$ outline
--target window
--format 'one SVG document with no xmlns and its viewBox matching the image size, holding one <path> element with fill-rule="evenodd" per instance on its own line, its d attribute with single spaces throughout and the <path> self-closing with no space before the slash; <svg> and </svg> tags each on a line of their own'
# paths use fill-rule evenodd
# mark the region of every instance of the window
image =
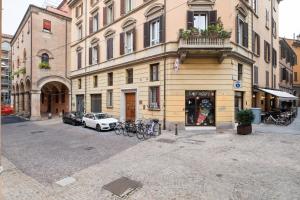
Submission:
<svg viewBox="0 0 300 200">
<path fill-rule="evenodd" d="M 44 19 L 43 22 L 43 30 L 47 32 L 51 32 L 51 21 L 47 20 Z"/>
<path fill-rule="evenodd" d="M 241 81 L 243 77 L 243 65 L 239 63 L 238 66 L 238 80 L 240 80 Z"/>
<path fill-rule="evenodd" d="M 99 17 L 98 13 L 95 13 L 92 18 L 92 22 L 93 30 L 92 31 L 93 33 L 97 31 L 99 27 L 98 26 L 99 22 L 98 21 L 98 15 Z"/>
<path fill-rule="evenodd" d="M 107 74 L 108 80 L 108 86 L 113 86 L 113 72 L 111 72 Z"/>
<path fill-rule="evenodd" d="M 94 65 L 98 63 L 99 63 L 100 60 L 99 59 L 100 55 L 99 57 L 99 45 L 97 44 L 89 48 L 89 65 Z"/>
<path fill-rule="evenodd" d="M 97 76 L 93 76 L 93 87 L 96 88 L 98 87 L 98 76 L 96 75 Z"/>
<path fill-rule="evenodd" d="M 125 34 L 125 52 L 126 54 L 134 52 L 133 51 L 133 32 L 131 31 L 127 31 Z"/>
<path fill-rule="evenodd" d="M 107 90 L 107 107 L 113 107 L 113 90 Z"/>
<path fill-rule="evenodd" d="M 269 71 L 266 71 L 266 87 L 269 87 Z"/>
<path fill-rule="evenodd" d="M 297 72 L 294 72 L 294 81 L 297 82 L 298 81 Z"/>
<path fill-rule="evenodd" d="M 285 68 L 282 68 L 281 71 L 281 79 L 282 81 L 287 79 L 287 72 Z"/>
<path fill-rule="evenodd" d="M 252 49 L 253 53 L 257 54 L 255 55 L 260 55 L 260 37 L 257 33 L 253 31 L 253 40 Z"/>
<path fill-rule="evenodd" d="M 275 49 L 273 47 L 272 54 L 272 66 L 275 67 L 277 66 L 277 53 Z"/>
<path fill-rule="evenodd" d="M 159 79 L 159 64 L 154 64 L 150 65 L 150 81 L 158 81 Z"/>
<path fill-rule="evenodd" d="M 277 80 L 276 79 L 276 75 L 273 75 L 273 88 L 277 89 L 276 88 L 276 84 Z"/>
<path fill-rule="evenodd" d="M 268 42 L 264 41 L 264 58 L 267 63 L 271 62 L 270 61 L 270 44 Z"/>
<path fill-rule="evenodd" d="M 41 62 L 44 63 L 49 63 L 49 55 L 47 53 L 43 53 L 41 57 Z"/>
<path fill-rule="evenodd" d="M 131 68 L 132 69 L 127 69 L 126 72 L 126 83 L 128 84 L 132 84 L 133 82 L 133 69 Z"/>
<path fill-rule="evenodd" d="M 275 39 L 277 36 L 277 26 L 275 21 L 273 17 L 272 20 L 272 34 Z"/>
<path fill-rule="evenodd" d="M 159 19 L 157 19 L 153 21 L 150 24 L 150 45 L 151 43 L 150 47 L 151 46 L 158 44 L 159 44 L 160 40 L 160 32 L 159 34 L 160 28 L 160 23 Z"/>
<path fill-rule="evenodd" d="M 79 4 L 81 5 L 77 6 L 75 11 L 76 13 L 75 12 L 76 18 L 77 18 L 81 16 L 82 16 L 83 12 L 83 4 Z"/>
<path fill-rule="evenodd" d="M 107 19 L 106 24 L 111 24 L 113 22 L 114 18 L 113 15 L 114 17 L 113 8 L 113 4 L 112 4 L 108 6 L 107 7 L 107 12 L 106 21 Z"/>
<path fill-rule="evenodd" d="M 77 53 L 77 69 L 81 69 L 82 67 L 82 53 L 83 52 L 79 51 Z"/>
<path fill-rule="evenodd" d="M 270 14 L 267 8 L 266 11 L 266 20 L 265 18 L 266 25 L 265 23 L 266 28 L 269 28 L 270 20 Z"/>
<path fill-rule="evenodd" d="M 107 60 L 109 60 L 113 58 L 113 38 L 108 38 L 107 41 Z"/>
<path fill-rule="evenodd" d="M 152 109 L 159 109 L 160 107 L 160 90 L 159 86 L 154 86 L 156 87 L 150 87 L 149 90 L 149 108 Z"/>
<path fill-rule="evenodd" d="M 196 28 L 200 31 L 202 30 L 206 30 L 208 25 L 208 17 L 206 13 L 194 13 L 194 28 Z"/>
<path fill-rule="evenodd" d="M 81 83 L 81 79 L 78 79 L 78 89 L 81 89 L 82 87 Z"/>
<path fill-rule="evenodd" d="M 133 7 L 132 0 L 125 0 L 126 4 L 125 5 L 126 9 L 126 13 L 130 12 L 131 11 Z"/>
<path fill-rule="evenodd" d="M 77 25 L 77 32 L 78 36 L 77 34 L 78 40 L 82 39 L 82 35 L 83 31 L 82 28 L 82 24 L 78 24 L 80 25 Z"/>
<path fill-rule="evenodd" d="M 252 0 L 252 7 L 255 13 L 258 13 L 258 0 Z"/>
<path fill-rule="evenodd" d="M 254 84 L 256 84 L 257 86 L 258 82 L 258 75 L 259 77 L 258 72 L 258 67 L 256 66 L 254 66 Z"/>
<path fill-rule="evenodd" d="M 237 38 L 236 36 L 237 42 L 238 44 L 248 48 L 248 23 L 245 22 L 244 19 L 242 19 L 239 15 L 237 18 Z"/>
</svg>

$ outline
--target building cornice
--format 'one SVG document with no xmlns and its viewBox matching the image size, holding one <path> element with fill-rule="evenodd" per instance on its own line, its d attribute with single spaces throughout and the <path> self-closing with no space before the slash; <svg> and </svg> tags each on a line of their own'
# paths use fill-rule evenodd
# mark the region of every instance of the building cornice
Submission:
<svg viewBox="0 0 300 200">
<path fill-rule="evenodd" d="M 17 30 L 14 35 L 12 39 L 11 44 L 13 45 L 16 39 L 20 34 L 21 31 L 25 25 L 25 24 L 30 16 L 31 13 L 36 9 L 37 11 L 44 12 L 47 14 L 70 21 L 73 20 L 69 17 L 67 17 L 63 15 L 50 11 L 44 8 L 39 7 L 32 4 L 30 4 L 17 29 Z"/>
</svg>

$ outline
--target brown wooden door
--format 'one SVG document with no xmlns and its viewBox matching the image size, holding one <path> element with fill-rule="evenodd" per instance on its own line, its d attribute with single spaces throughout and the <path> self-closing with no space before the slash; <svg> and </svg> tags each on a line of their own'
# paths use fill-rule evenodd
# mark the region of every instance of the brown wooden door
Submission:
<svg viewBox="0 0 300 200">
<path fill-rule="evenodd" d="M 125 94 L 126 98 L 126 121 L 135 121 L 135 93 L 127 93 Z"/>
</svg>

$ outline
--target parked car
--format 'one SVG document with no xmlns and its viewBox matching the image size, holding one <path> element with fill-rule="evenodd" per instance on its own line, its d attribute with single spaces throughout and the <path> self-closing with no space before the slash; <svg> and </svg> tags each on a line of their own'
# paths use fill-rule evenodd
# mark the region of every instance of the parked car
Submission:
<svg viewBox="0 0 300 200">
<path fill-rule="evenodd" d="M 12 106 L 8 105 L 1 105 L 1 115 L 9 115 L 14 113 L 14 110 Z"/>
<path fill-rule="evenodd" d="M 77 125 L 81 125 L 82 123 L 82 119 L 83 115 L 82 113 L 74 112 L 68 112 L 64 114 L 62 119 L 64 123 L 66 123 L 71 124 L 75 126 Z"/>
<path fill-rule="evenodd" d="M 88 127 L 93 128 L 100 132 L 100 131 L 105 130 L 113 130 L 116 125 L 118 121 L 117 119 L 111 117 L 104 113 L 89 113 L 85 114 L 82 120 L 82 123 L 83 127 Z"/>
</svg>

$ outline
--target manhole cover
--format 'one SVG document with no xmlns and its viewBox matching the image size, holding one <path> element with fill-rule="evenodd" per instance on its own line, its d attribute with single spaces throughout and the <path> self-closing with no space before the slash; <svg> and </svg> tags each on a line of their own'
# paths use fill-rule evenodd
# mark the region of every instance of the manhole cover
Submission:
<svg viewBox="0 0 300 200">
<path fill-rule="evenodd" d="M 162 138 L 157 140 L 159 142 L 173 144 L 171 143 L 175 143 L 175 140 L 167 139 Z"/>
<path fill-rule="evenodd" d="M 137 189 L 142 187 L 142 183 L 135 181 L 125 177 L 122 177 L 118 179 L 107 184 L 103 186 L 103 190 L 104 189 L 111 192 L 113 194 L 122 198 L 129 195 L 131 193 Z"/>
<path fill-rule="evenodd" d="M 33 131 L 29 133 L 33 134 L 36 134 L 46 132 L 44 131 Z"/>
<path fill-rule="evenodd" d="M 95 149 L 95 147 L 88 147 L 84 148 L 85 150 L 89 151 Z"/>
</svg>

